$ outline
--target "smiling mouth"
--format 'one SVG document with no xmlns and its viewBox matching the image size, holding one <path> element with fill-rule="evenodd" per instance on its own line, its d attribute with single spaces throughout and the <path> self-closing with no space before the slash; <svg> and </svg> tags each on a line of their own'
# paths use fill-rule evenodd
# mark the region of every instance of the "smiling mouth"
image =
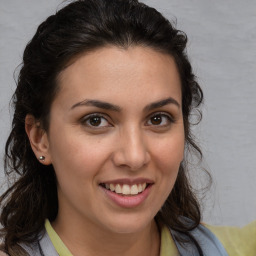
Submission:
<svg viewBox="0 0 256 256">
<path fill-rule="evenodd" d="M 150 184 L 143 182 L 145 183 L 129 185 L 127 184 L 115 184 L 109 183 L 111 184 L 104 183 L 102 183 L 99 185 L 106 189 L 120 195 L 127 196 L 132 196 L 137 195 L 143 192 Z"/>
</svg>

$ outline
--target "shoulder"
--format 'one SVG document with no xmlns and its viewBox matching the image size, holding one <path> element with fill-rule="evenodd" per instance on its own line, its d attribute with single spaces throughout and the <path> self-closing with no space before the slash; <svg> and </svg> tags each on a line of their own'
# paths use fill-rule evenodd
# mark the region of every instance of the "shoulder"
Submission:
<svg viewBox="0 0 256 256">
<path fill-rule="evenodd" d="M 255 256 L 256 248 L 256 221 L 253 222 L 241 228 L 237 227 L 219 226 L 213 226 L 205 224 L 203 225 L 207 228 L 218 237 L 218 238 L 221 242 L 225 248 L 229 255 L 250 256 Z"/>
<path fill-rule="evenodd" d="M 45 255 L 58 256 L 58 254 L 55 249 L 47 233 L 44 229 L 38 236 L 38 240 L 35 241 L 30 243 L 18 243 L 19 246 L 22 251 L 22 255 L 37 256 L 41 255 Z M 3 247 L 0 249 L 0 255 L 1 256 L 8 256 L 8 254 L 7 254 L 2 251 L 1 250 L 2 249 L 3 251 Z"/>
<path fill-rule="evenodd" d="M 177 247 L 180 255 L 185 255 L 183 256 L 192 255 L 198 255 L 198 253 L 199 247 L 203 254 L 203 255 L 212 256 L 228 256 L 227 252 L 220 241 L 219 240 L 209 229 L 202 225 L 198 225 L 197 227 L 190 231 L 189 230 L 189 234 L 183 234 L 179 232 L 175 231 L 171 229 L 171 233 Z M 179 242 L 177 239 L 175 238 L 179 238 Z M 191 220 L 186 220 L 187 222 Z"/>
<path fill-rule="evenodd" d="M 222 256 L 227 256 L 228 254 L 225 248 L 221 242 L 212 231 L 205 227 L 204 225 L 200 224 L 198 227 L 191 231 L 190 232 L 198 243 L 205 255 L 209 256 L 213 256 L 217 255 Z"/>
</svg>

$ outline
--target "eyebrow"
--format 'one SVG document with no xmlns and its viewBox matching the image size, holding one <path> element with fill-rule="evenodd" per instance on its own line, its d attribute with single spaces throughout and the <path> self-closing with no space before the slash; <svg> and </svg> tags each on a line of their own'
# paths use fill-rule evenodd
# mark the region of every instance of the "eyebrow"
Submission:
<svg viewBox="0 0 256 256">
<path fill-rule="evenodd" d="M 105 102 L 97 100 L 84 100 L 75 104 L 71 107 L 71 110 L 77 107 L 82 106 L 93 106 L 103 109 L 110 110 L 118 112 L 122 111 L 121 110 L 121 108 L 119 106 L 115 105 Z"/>
<path fill-rule="evenodd" d="M 165 106 L 169 104 L 173 104 L 177 106 L 179 108 L 180 108 L 180 104 L 173 98 L 170 97 L 159 101 L 158 101 L 151 103 L 144 108 L 144 110 L 145 112 Z"/>
<path fill-rule="evenodd" d="M 111 110 L 117 112 L 121 112 L 122 108 L 118 106 L 107 102 L 96 100 L 87 100 L 87 99 L 73 105 L 70 110 L 71 110 L 77 107 L 84 106 L 95 106 L 95 107 L 107 110 Z M 165 106 L 169 104 L 173 104 L 180 108 L 180 104 L 174 99 L 170 97 L 165 99 L 151 103 L 143 108 L 144 112 L 151 111 L 151 110 Z"/>
</svg>

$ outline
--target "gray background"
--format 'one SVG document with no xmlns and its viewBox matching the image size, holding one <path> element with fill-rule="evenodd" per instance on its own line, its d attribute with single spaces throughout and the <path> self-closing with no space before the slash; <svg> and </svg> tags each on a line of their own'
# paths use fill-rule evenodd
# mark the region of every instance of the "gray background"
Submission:
<svg viewBox="0 0 256 256">
<path fill-rule="evenodd" d="M 155 7 L 170 19 L 177 22 L 177 27 L 187 33 L 189 40 L 188 51 L 194 70 L 205 93 L 205 103 L 203 109 L 204 116 L 200 126 L 195 129 L 205 156 L 205 165 L 212 175 L 214 180 L 213 188 L 206 194 L 204 202 L 204 221 L 214 224 L 231 225 L 243 225 L 256 218 L 256 136 L 255 132 L 256 120 L 256 0 L 217 0 L 213 1 L 207 0 L 145 0 L 144 2 Z M 4 184 L 2 159 L 4 146 L 10 127 L 9 101 L 16 85 L 13 78 L 13 71 L 20 63 L 25 45 L 32 37 L 38 25 L 49 15 L 55 12 L 62 0 L 0 0 L 0 135 L 0 151 L 1 155 L 0 172 L 1 184 Z"/>
</svg>

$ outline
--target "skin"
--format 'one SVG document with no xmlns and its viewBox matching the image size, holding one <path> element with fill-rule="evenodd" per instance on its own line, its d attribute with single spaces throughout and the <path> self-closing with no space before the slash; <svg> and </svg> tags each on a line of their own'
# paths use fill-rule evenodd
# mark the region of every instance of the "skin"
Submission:
<svg viewBox="0 0 256 256">
<path fill-rule="evenodd" d="M 45 132 L 41 129 L 31 115 L 26 117 L 26 128 L 31 144 L 36 156 L 44 155 L 46 159 L 42 164 L 53 164 L 57 176 L 58 186 L 59 212 L 56 220 L 52 224 L 54 228 L 73 255 L 159 255 L 160 238 L 158 229 L 154 217 L 164 203 L 174 185 L 183 156 L 184 148 L 184 129 L 183 125 L 181 83 L 175 63 L 172 57 L 149 48 L 139 47 L 119 48 L 114 47 L 105 47 L 79 57 L 59 75 L 58 80 L 60 90 L 51 106 L 49 131 Z M 130 179 L 143 178 L 149 179 L 152 183 L 149 193 L 145 200 L 137 206 L 130 208 L 120 207 L 107 196 L 99 184 L 107 181 L 126 178 Z M 105 109 L 98 106 L 83 104 L 85 100 L 95 100 L 115 105 L 117 109 Z M 153 106 L 152 103 L 160 102 L 169 99 L 160 106 Z M 89 116 L 94 113 L 99 116 L 95 125 L 95 119 Z"/>
</svg>

